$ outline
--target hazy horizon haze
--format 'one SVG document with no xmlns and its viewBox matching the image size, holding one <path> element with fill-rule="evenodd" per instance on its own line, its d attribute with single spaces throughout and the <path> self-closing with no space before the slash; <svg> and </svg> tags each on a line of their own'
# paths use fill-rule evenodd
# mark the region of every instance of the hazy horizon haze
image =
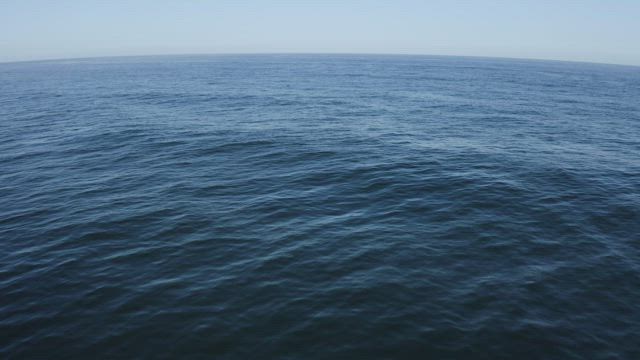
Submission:
<svg viewBox="0 0 640 360">
<path fill-rule="evenodd" d="M 501 1 L 459 2 L 402 0 L 392 3 L 377 1 L 309 1 L 304 3 L 272 0 L 188 2 L 140 0 L 135 2 L 62 0 L 54 3 L 40 0 L 10 1 L 3 4 L 0 14 L 0 62 L 112 56 L 199 54 L 286 53 L 342 53 L 438 55 L 496 57 L 560 60 L 640 65 L 640 47 L 634 45 L 640 32 L 640 2 L 626 1 L 607 3 L 591 0 L 579 2 L 573 1 L 545 2 L 524 1 L 515 3 Z"/>
</svg>

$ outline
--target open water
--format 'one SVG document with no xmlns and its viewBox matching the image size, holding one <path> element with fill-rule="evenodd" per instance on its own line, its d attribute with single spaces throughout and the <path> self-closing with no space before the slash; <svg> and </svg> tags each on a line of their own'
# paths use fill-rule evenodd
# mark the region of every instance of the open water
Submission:
<svg viewBox="0 0 640 360">
<path fill-rule="evenodd" d="M 248 55 L 119 58 L 0 64 L 0 357 L 7 359 L 142 358 L 233 359 L 640 359 L 640 68 L 576 63 L 422 56 Z"/>
</svg>

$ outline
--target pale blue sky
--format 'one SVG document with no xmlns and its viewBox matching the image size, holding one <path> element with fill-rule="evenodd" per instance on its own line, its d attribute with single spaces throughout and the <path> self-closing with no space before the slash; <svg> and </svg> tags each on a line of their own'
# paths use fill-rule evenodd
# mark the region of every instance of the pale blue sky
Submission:
<svg viewBox="0 0 640 360">
<path fill-rule="evenodd" d="M 291 1 L 279 0 L 51 0 L 0 0 L 0 61 L 105 56 L 158 54 L 233 53 L 386 53 L 460 55 L 530 58 L 587 61 L 640 65 L 640 0 L 582 1 L 557 0 L 465 1 L 398 0 L 394 1 L 360 0 Z"/>
</svg>

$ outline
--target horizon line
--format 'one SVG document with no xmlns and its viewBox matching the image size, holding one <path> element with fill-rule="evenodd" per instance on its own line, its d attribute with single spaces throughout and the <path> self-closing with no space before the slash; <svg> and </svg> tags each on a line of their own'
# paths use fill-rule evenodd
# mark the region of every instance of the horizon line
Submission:
<svg viewBox="0 0 640 360">
<path fill-rule="evenodd" d="M 0 61 L 0 65 L 13 64 L 47 62 L 76 61 L 99 59 L 133 58 L 154 57 L 176 57 L 199 56 L 264 56 L 271 55 L 275 56 L 298 55 L 355 56 L 392 56 L 437 57 L 462 58 L 477 59 L 512 60 L 542 62 L 552 62 L 615 66 L 639 68 L 640 64 L 611 63 L 594 61 L 541 58 L 512 57 L 494 56 L 466 55 L 431 54 L 423 53 L 398 53 L 356 52 L 352 53 L 346 52 L 221 52 L 219 53 L 176 53 L 154 54 L 126 55 L 111 55 L 72 57 L 50 58 L 39 59 Z"/>
</svg>

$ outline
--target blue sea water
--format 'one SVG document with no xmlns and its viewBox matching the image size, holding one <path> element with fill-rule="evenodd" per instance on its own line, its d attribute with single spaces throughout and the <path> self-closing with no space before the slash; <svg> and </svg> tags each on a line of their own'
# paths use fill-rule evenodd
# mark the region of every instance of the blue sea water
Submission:
<svg viewBox="0 0 640 360">
<path fill-rule="evenodd" d="M 424 56 L 248 55 L 119 58 L 0 64 L 0 357 L 7 359 L 142 358 L 231 359 L 640 359 L 640 68 L 595 64 Z"/>
</svg>

